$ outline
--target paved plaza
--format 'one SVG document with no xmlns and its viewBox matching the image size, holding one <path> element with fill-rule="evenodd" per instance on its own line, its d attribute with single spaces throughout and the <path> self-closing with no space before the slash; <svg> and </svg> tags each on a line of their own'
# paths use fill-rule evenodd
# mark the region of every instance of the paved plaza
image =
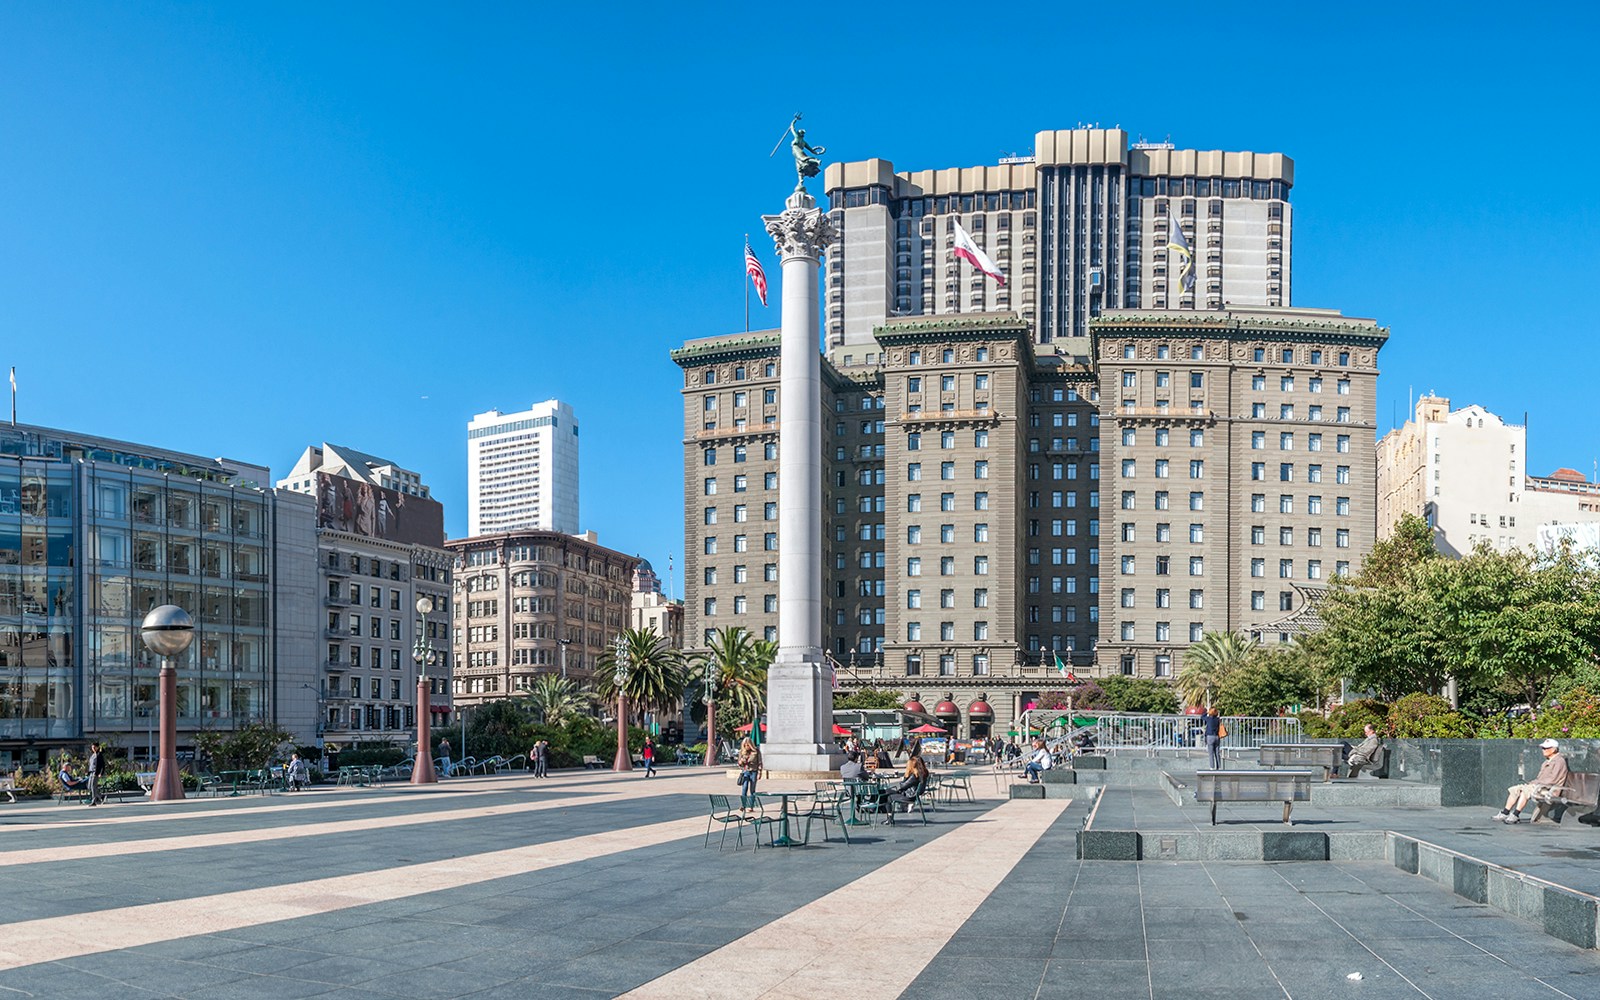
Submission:
<svg viewBox="0 0 1600 1000">
<path fill-rule="evenodd" d="M 1077 861 L 1075 845 L 1092 797 L 1007 801 L 1005 784 L 985 774 L 974 783 L 978 802 L 942 805 L 921 822 L 851 828 L 852 844 L 814 828 L 811 846 L 789 849 L 703 846 L 708 794 L 738 792 L 725 772 L 675 767 L 657 777 L 569 771 L 541 781 L 518 775 L 457 780 L 427 789 L 394 786 L 153 804 L 0 804 L 0 998 L 288 998 L 911 997 L 915 998 L 1600 997 L 1600 956 L 1382 861 Z M 1433 815 L 1465 836 L 1483 832 L 1501 854 L 1590 869 L 1600 832 L 1569 823 L 1557 831 L 1482 827 L 1462 809 L 1396 811 L 1413 827 Z M 800 788 L 806 783 L 772 778 L 764 788 Z"/>
</svg>

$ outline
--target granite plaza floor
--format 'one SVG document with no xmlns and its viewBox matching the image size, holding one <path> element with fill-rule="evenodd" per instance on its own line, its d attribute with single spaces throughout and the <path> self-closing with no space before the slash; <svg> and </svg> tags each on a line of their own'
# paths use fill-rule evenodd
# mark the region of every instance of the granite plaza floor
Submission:
<svg viewBox="0 0 1600 1000">
<path fill-rule="evenodd" d="M 999 781 L 976 781 L 979 802 L 942 807 L 920 822 L 852 829 L 852 837 L 794 849 L 702 847 L 708 792 L 737 793 L 725 773 L 674 767 L 654 779 L 595 772 L 465 779 L 418 791 L 402 786 L 154 804 L 0 804 L 0 998 L 424 998 L 774 997 L 1047 998 L 1600 997 L 1600 957 L 1381 862 L 1076 862 L 1073 843 L 1086 815 L 1082 800 L 1004 801 Z M 764 788 L 799 788 L 804 783 L 771 779 Z"/>
</svg>

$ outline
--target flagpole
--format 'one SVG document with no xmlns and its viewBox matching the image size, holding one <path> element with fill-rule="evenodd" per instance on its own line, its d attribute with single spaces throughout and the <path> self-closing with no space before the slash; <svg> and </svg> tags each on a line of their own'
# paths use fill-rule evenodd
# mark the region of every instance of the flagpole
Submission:
<svg viewBox="0 0 1600 1000">
<path fill-rule="evenodd" d="M 746 333 L 748 334 L 750 330 L 750 320 L 749 297 L 751 278 L 747 272 L 743 282 L 744 290 L 744 307 L 746 326 Z M 746 245 L 748 248 L 748 232 L 745 236 Z"/>
<path fill-rule="evenodd" d="M 14 428 L 17 424 L 16 395 L 16 385 L 15 366 L 11 366 L 10 373 L 11 403 L 11 423 Z"/>
</svg>

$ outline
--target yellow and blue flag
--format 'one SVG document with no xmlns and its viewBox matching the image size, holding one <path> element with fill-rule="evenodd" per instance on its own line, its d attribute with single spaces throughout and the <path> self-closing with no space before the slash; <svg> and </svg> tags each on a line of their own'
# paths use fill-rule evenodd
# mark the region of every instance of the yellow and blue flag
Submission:
<svg viewBox="0 0 1600 1000">
<path fill-rule="evenodd" d="M 1192 292 L 1195 280 L 1194 254 L 1177 218 L 1173 218 L 1170 223 L 1171 233 L 1167 247 L 1170 257 L 1182 259 L 1181 268 L 1176 272 L 1183 292 Z M 1177 263 L 1175 258 L 1171 263 Z"/>
</svg>

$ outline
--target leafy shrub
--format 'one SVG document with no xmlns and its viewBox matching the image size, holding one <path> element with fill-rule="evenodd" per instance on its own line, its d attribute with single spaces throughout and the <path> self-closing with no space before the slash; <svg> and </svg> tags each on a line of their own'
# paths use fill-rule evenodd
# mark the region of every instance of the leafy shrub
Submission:
<svg viewBox="0 0 1600 1000">
<path fill-rule="evenodd" d="M 1387 728 L 1390 735 L 1409 738 L 1467 738 L 1473 736 L 1477 727 L 1475 723 L 1451 707 L 1446 700 L 1435 695 L 1414 692 L 1401 698 L 1390 706 L 1387 716 Z"/>
<path fill-rule="evenodd" d="M 36 773 L 23 776 L 19 775 L 15 776 L 15 784 L 17 795 L 24 796 L 47 797 L 56 793 L 55 781 L 52 776 L 41 773 Z"/>
<path fill-rule="evenodd" d="M 1303 735 L 1312 739 L 1326 739 L 1333 735 L 1329 721 L 1320 712 L 1308 710 L 1298 713 L 1296 717 L 1300 720 Z"/>
<path fill-rule="evenodd" d="M 373 746 L 362 745 L 338 753 L 338 762 L 340 767 L 351 766 L 391 766 L 411 757 L 411 747 L 402 748 L 390 745 Z"/>
<path fill-rule="evenodd" d="M 1520 738 L 1600 738 L 1600 697 L 1592 693 L 1587 688 L 1577 687 L 1569 690 L 1561 703 L 1553 705 L 1538 716 L 1537 720 L 1531 721 L 1525 717 L 1513 724 L 1513 734 Z"/>
<path fill-rule="evenodd" d="M 1388 724 L 1389 704 L 1375 699 L 1359 699 L 1334 708 L 1327 719 L 1329 736 L 1339 738 L 1362 737 L 1364 724 L 1371 723 L 1383 734 L 1389 734 Z"/>
</svg>

